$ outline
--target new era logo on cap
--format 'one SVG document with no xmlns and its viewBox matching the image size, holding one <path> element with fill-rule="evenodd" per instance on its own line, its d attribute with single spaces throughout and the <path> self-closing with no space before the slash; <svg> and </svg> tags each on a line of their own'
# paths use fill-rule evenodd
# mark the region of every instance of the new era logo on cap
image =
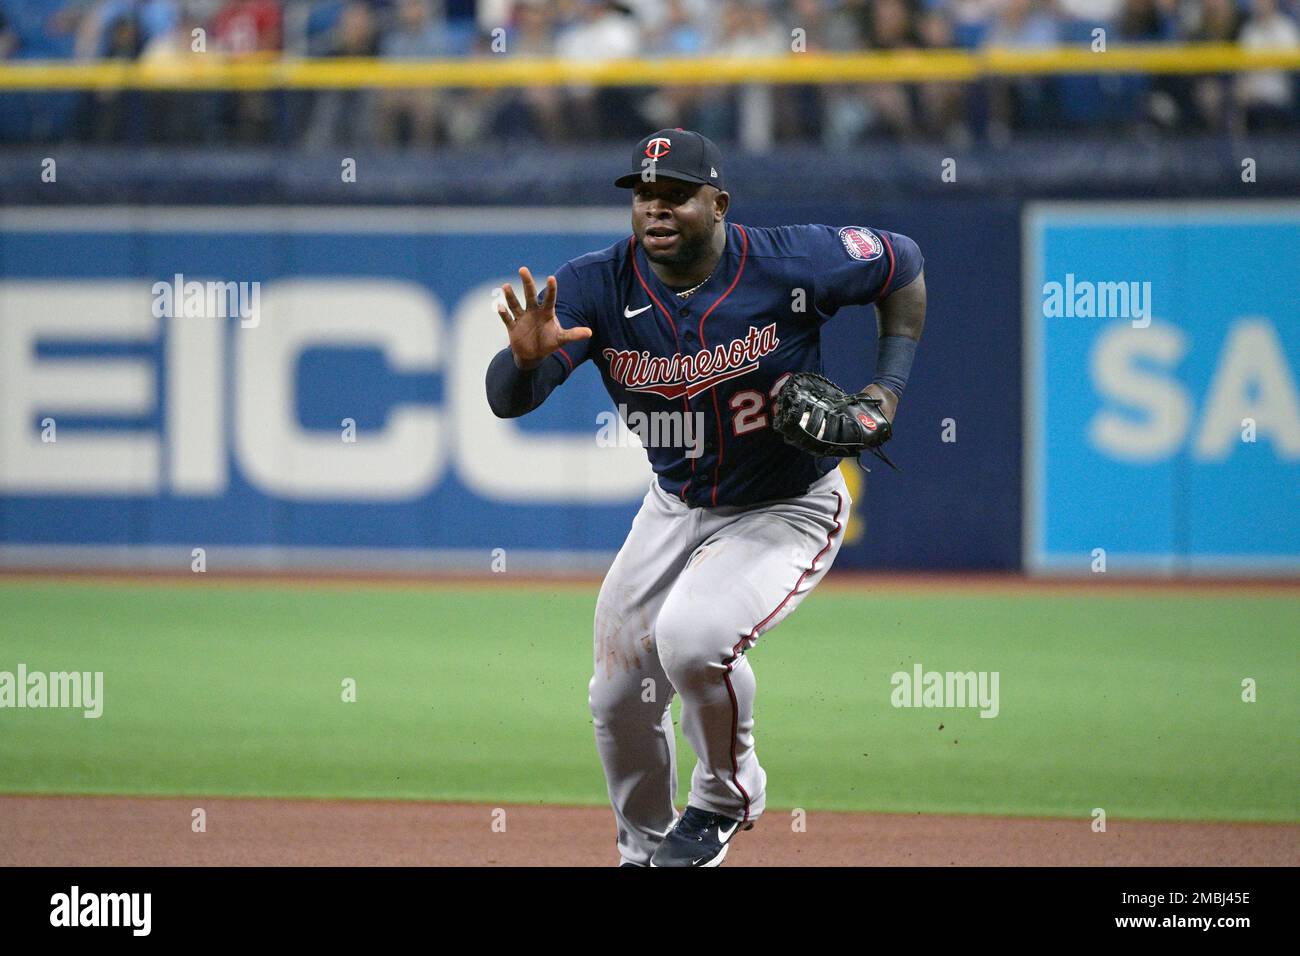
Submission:
<svg viewBox="0 0 1300 956">
<path fill-rule="evenodd" d="M 723 190 L 723 164 L 720 150 L 711 140 L 697 132 L 680 129 L 664 129 L 647 136 L 638 144 L 633 156 L 633 171 L 619 177 L 615 182 L 616 186 L 626 188 L 636 186 L 647 178 L 642 175 L 648 167 L 653 169 L 653 180 L 668 179 L 711 185 Z"/>
</svg>

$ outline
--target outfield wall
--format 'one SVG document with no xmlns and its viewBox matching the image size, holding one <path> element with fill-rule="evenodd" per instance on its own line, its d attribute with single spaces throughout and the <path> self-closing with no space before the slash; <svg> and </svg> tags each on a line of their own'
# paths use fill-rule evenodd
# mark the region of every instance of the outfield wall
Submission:
<svg viewBox="0 0 1300 956">
<path fill-rule="evenodd" d="M 592 368 L 584 368 L 537 413 L 509 423 L 494 419 L 483 400 L 482 369 L 503 340 L 489 292 L 524 263 L 541 272 L 627 234 L 626 211 L 616 208 L 0 207 L 0 563 L 141 564 L 184 569 L 202 547 L 210 566 L 492 569 L 601 569 L 621 542 L 650 475 L 639 448 L 599 448 L 597 415 L 611 406 Z M 1104 548 L 1110 571 L 1300 573 L 1300 317 L 1293 294 L 1300 281 L 1296 204 L 1024 206 L 1017 200 L 964 196 L 875 202 L 736 203 L 735 219 L 757 225 L 796 221 L 872 224 L 914 236 L 927 258 L 929 325 L 890 451 L 903 470 L 869 475 L 840 565 L 916 569 L 1020 569 L 1088 573 Z M 258 320 L 154 315 L 154 283 L 186 280 L 260 282 Z M 1150 317 L 1044 315 L 1044 285 L 1070 274 L 1073 282 L 1150 284 L 1150 295 L 1127 302 Z M 847 309 L 826 328 L 825 362 L 831 377 L 858 385 L 869 376 L 874 327 L 870 308 Z M 1254 418 L 1253 441 L 1244 441 L 1243 418 Z"/>
</svg>

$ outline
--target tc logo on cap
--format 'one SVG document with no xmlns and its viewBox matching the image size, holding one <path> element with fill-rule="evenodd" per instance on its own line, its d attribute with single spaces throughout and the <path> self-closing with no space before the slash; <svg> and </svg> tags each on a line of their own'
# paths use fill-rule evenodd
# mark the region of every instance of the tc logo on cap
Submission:
<svg viewBox="0 0 1300 956">
<path fill-rule="evenodd" d="M 665 137 L 657 137 L 650 140 L 647 145 L 644 153 L 649 157 L 656 160 L 665 156 L 671 151 L 671 140 Z"/>
</svg>

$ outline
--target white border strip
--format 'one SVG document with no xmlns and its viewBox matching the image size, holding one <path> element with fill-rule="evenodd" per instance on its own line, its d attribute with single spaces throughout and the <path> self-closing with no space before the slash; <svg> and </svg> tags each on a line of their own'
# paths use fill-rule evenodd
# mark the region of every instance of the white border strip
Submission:
<svg viewBox="0 0 1300 956">
<path fill-rule="evenodd" d="M 256 546 L 213 546 L 204 548 L 207 571 L 333 571 L 363 574 L 381 572 L 486 574 L 493 571 L 492 549 L 383 549 Z M 51 570 L 134 570 L 188 572 L 193 561 L 190 546 L 122 545 L 0 544 L 0 569 Z M 604 573 L 613 561 L 615 551 L 508 549 L 503 580 L 512 572 L 560 577 L 577 573 Z"/>
<path fill-rule="evenodd" d="M 1261 555 L 1201 554 L 1184 557 L 1171 555 L 1157 556 L 1141 553 L 1107 552 L 1107 572 L 1091 572 L 1091 554 L 1070 555 L 1061 553 L 1043 555 L 1040 565 L 1032 570 L 1033 575 L 1057 578 L 1102 578 L 1127 576 L 1179 578 L 1188 575 L 1196 577 L 1295 578 L 1300 565 L 1295 557 L 1288 555 Z"/>
<path fill-rule="evenodd" d="M 1025 202 L 1021 215 L 1022 349 L 1022 566 L 1029 575 L 1089 574 L 1091 557 L 1048 552 L 1042 548 L 1046 509 L 1046 472 L 1042 412 L 1046 401 L 1041 306 L 1037 293 L 1041 285 L 1043 225 L 1050 219 L 1053 225 L 1127 224 L 1140 213 L 1143 225 L 1180 224 L 1192 220 L 1217 224 L 1263 222 L 1294 217 L 1300 224 L 1300 201 L 1267 201 L 1113 202 L 1097 201 Z M 1122 575 L 1130 570 L 1143 574 L 1162 573 L 1174 576 L 1177 563 L 1193 575 L 1236 575 L 1291 576 L 1300 571 L 1300 557 L 1289 555 L 1233 555 L 1219 554 L 1159 555 L 1110 553 L 1107 573 Z"/>
<path fill-rule="evenodd" d="M 1032 203 L 1021 207 L 1021 255 L 1020 272 L 1022 287 L 1021 317 L 1022 387 L 1021 560 L 1023 570 L 1030 574 L 1039 574 L 1045 570 L 1038 548 L 1039 534 L 1042 528 L 1042 517 L 1039 513 L 1037 469 L 1042 408 L 1041 402 L 1040 331 L 1036 291 L 1041 287 L 1041 232 L 1042 222 L 1052 207 L 1045 209 L 1042 204 Z"/>
<path fill-rule="evenodd" d="M 1093 224 L 1112 221 L 1118 213 L 1131 217 L 1140 214 L 1144 223 L 1182 224 L 1191 217 L 1199 221 L 1230 223 L 1275 220 L 1281 212 L 1300 217 L 1300 200 L 1273 200 L 1239 201 L 1225 199 L 1213 201 L 1157 201 L 1135 200 L 1120 201 L 1090 200 L 1068 201 L 1031 201 L 1024 204 L 1023 215 L 1041 217 L 1052 216 L 1055 222 Z"/>
<path fill-rule="evenodd" d="M 295 206 L 274 207 L 132 206 L 57 209 L 28 206 L 0 206 L 0 233 L 83 232 L 93 233 L 130 231 L 173 232 L 321 233 L 326 234 L 445 234 L 594 233 L 631 234 L 630 209 L 625 207 L 464 207 L 397 208 L 364 206 L 319 207 Z"/>
</svg>

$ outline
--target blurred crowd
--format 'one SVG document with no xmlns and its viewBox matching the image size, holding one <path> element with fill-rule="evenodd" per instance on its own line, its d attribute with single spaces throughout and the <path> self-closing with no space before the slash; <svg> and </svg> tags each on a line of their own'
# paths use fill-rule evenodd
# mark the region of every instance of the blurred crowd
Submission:
<svg viewBox="0 0 1300 956">
<path fill-rule="evenodd" d="M 1106 47 L 1214 41 L 1252 48 L 1300 47 L 1298 0 L 710 0 L 0 0 L 0 59 L 182 60 L 214 53 L 243 57 L 475 58 L 487 71 L 498 56 L 578 59 L 713 55 L 739 58 L 867 50 L 1093 47 L 1102 29 Z M 838 147 L 880 138 L 961 141 L 1067 129 L 1240 132 L 1300 126 L 1296 74 L 1262 71 L 1242 75 L 1158 76 L 1132 75 L 1039 77 L 953 82 L 718 87 L 684 86 L 625 88 L 547 87 L 447 90 L 399 89 L 206 93 L 119 90 L 58 94 L 0 94 L 0 141 L 79 139 L 101 142 L 220 142 L 424 147 L 530 138 L 557 141 L 636 136 L 655 126 L 686 125 L 760 150 L 775 141 L 804 140 Z"/>
</svg>

